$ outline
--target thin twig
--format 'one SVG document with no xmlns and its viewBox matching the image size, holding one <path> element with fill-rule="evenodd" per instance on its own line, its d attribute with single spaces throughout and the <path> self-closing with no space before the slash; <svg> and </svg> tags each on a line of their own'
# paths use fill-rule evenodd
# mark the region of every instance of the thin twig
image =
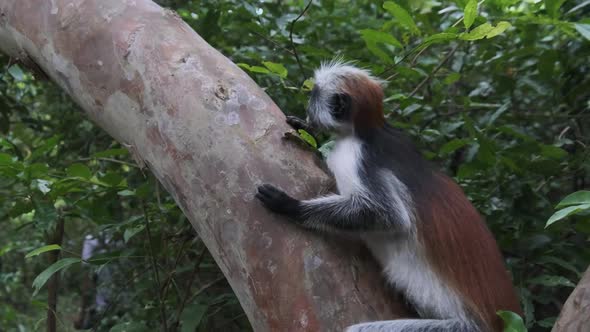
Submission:
<svg viewBox="0 0 590 332">
<path fill-rule="evenodd" d="M 108 305 L 102 312 L 99 318 L 94 322 L 94 326 L 92 328 L 92 332 L 96 332 L 100 324 L 99 323 L 105 318 L 107 314 L 117 301 L 121 295 L 125 293 L 124 291 L 120 291 L 116 293 L 115 297 L 112 301 L 108 301 Z M 127 282 L 118 288 L 121 290 L 127 290 L 131 285 L 133 283 L 140 277 L 144 276 L 147 271 L 152 268 L 151 266 L 144 269 L 127 280 Z M 134 296 L 138 294 L 132 295 Z"/>
<path fill-rule="evenodd" d="M 380 75 L 380 76 L 384 75 L 394 69 L 401 63 L 417 50 L 421 47 L 423 46 L 423 44 L 419 44 L 406 53 L 401 59 L 389 67 L 384 70 Z M 428 44 L 421 49 L 419 51 L 416 55 L 412 60 L 410 64 L 410 68 L 413 68 L 416 64 L 417 58 L 427 50 L 432 44 Z M 462 16 L 461 18 L 452 25 L 452 27 L 454 27 L 464 20 Z M 387 81 L 388 81 L 397 75 L 397 73 L 396 73 L 385 79 Z"/>
<path fill-rule="evenodd" d="M 149 246 L 152 267 L 155 277 L 157 286 L 157 290 L 159 301 L 160 312 L 161 316 L 163 331 L 168 332 L 167 324 L 167 320 L 166 313 L 162 296 L 162 289 L 156 260 L 153 248 L 151 233 L 149 223 L 149 218 L 145 204 L 146 203 L 142 203 L 142 206 L 144 214 L 144 218 Z"/>
<path fill-rule="evenodd" d="M 178 265 L 183 255 L 184 257 L 185 250 L 185 246 L 189 239 L 185 238 L 182 243 L 178 254 L 177 255 L 170 273 L 163 286 L 165 288 L 162 290 L 162 294 L 163 292 L 162 298 L 166 299 L 167 295 L 169 289 L 175 274 Z"/>
<path fill-rule="evenodd" d="M 294 19 L 291 23 L 289 35 L 290 43 L 291 43 L 291 47 L 302 76 L 303 76 L 303 80 L 305 80 L 305 73 L 304 69 L 302 65 L 296 49 L 295 44 L 293 40 L 293 32 L 295 24 L 306 12 L 310 7 L 313 1 L 314 0 L 310 0 L 304 9 L 299 15 L 298 17 Z"/>
<path fill-rule="evenodd" d="M 191 296 L 191 292 L 190 291 L 195 280 L 200 270 L 200 265 L 207 251 L 207 249 L 205 246 L 200 253 L 195 263 L 195 266 L 190 276 L 185 295 L 178 309 L 177 314 L 176 321 L 174 324 L 174 330 L 176 330 L 180 322 L 180 318 L 186 304 Z"/>
<path fill-rule="evenodd" d="M 206 290 L 215 284 L 221 281 L 225 280 L 225 276 L 221 275 L 221 276 L 215 279 L 201 287 L 200 289 L 191 296 L 191 301 Z"/>
<path fill-rule="evenodd" d="M 57 320 L 59 319 L 57 315 L 57 309 L 59 290 L 59 273 L 55 273 L 49 280 L 47 284 L 48 293 L 47 308 L 47 313 L 46 328 L 47 332 L 53 332 L 57 331 Z M 57 221 L 53 234 L 48 238 L 47 243 L 61 245 L 63 241 L 64 231 L 64 217 L 60 215 Z M 60 251 L 53 251 L 49 253 L 50 264 L 56 263 L 59 259 L 60 255 Z"/>
<path fill-rule="evenodd" d="M 447 54 L 443 60 L 438 64 L 432 72 L 417 85 L 413 91 L 409 94 L 408 98 L 410 98 L 414 96 L 424 85 L 428 83 L 437 72 L 441 69 L 457 50 L 460 44 L 458 42 Z"/>
<path fill-rule="evenodd" d="M 292 49 L 289 49 L 281 45 L 281 44 L 274 40 L 266 36 L 251 29 L 250 28 L 250 32 L 258 36 L 271 43 L 277 47 L 288 53 L 292 55 L 296 55 L 295 54 Z"/>
<path fill-rule="evenodd" d="M 98 158 L 93 157 L 90 157 L 86 158 L 80 158 L 75 161 L 76 162 L 86 161 L 95 160 L 102 161 L 111 162 L 119 164 L 124 165 L 135 168 L 139 168 L 139 166 L 138 165 L 127 162 L 124 161 L 111 158 L 104 157 Z"/>
</svg>

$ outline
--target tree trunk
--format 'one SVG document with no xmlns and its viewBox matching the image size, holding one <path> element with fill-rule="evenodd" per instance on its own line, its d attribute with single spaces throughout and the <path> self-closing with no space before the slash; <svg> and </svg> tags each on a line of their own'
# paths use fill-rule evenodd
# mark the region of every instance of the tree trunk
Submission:
<svg viewBox="0 0 590 332">
<path fill-rule="evenodd" d="M 578 332 L 590 330 L 590 266 L 584 274 L 582 278 L 564 305 L 555 325 L 552 330 L 552 332 Z"/>
<path fill-rule="evenodd" d="M 66 91 L 92 120 L 130 150 L 139 165 L 146 165 L 173 196 L 207 246 L 237 295 L 255 331 L 340 330 L 348 324 L 370 320 L 395 318 L 406 313 L 384 286 L 375 263 L 364 253 L 361 259 L 354 259 L 360 249 L 357 245 L 343 244 L 295 228 L 263 208 L 254 198 L 256 186 L 266 182 L 274 183 L 301 199 L 316 195 L 329 178 L 316 165 L 314 157 L 281 137 L 288 129 L 282 113 L 267 95 L 241 70 L 202 39 L 172 11 L 166 10 L 147 0 L 0 0 L 0 49 L 15 59 L 41 71 Z"/>
</svg>

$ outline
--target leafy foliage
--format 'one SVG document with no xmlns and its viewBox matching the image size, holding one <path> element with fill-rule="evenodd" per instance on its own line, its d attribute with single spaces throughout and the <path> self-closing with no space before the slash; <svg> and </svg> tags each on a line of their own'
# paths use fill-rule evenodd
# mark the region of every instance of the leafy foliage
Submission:
<svg viewBox="0 0 590 332">
<path fill-rule="evenodd" d="M 524 307 L 523 328 L 517 315 L 500 312 L 509 331 L 549 331 L 565 299 L 590 261 L 588 199 L 590 100 L 590 12 L 584 1 L 547 0 L 543 1 L 492 0 L 351 2 L 336 0 L 314 2 L 295 24 L 308 2 L 291 0 L 274 2 L 168 0 L 159 2 L 172 8 L 203 37 L 252 76 L 287 114 L 303 115 L 311 83 L 312 69 L 337 55 L 369 69 L 389 83 L 385 91 L 389 122 L 407 131 L 429 157 L 455 177 L 484 216 L 504 252 Z M 4 57 L 0 81 L 0 219 L 0 302 L 0 325 L 14 331 L 21 325 L 32 329 L 44 314 L 45 288 L 38 282 L 39 293 L 33 296 L 32 281 L 50 266 L 44 259 L 50 252 L 23 260 L 24 255 L 51 242 L 58 219 L 66 222 L 66 238 L 58 254 L 72 264 L 61 269 L 60 312 L 63 330 L 71 329 L 68 318 L 76 315 L 82 275 L 112 273 L 110 290 L 116 300 L 100 315 L 98 330 L 142 330 L 159 328 L 163 323 L 184 331 L 248 329 L 248 323 L 221 274 L 184 217 L 152 176 L 141 172 L 124 149 L 82 117 L 68 97 L 53 86 L 35 80 L 25 71 Z M 106 242 L 102 252 L 81 260 L 81 247 L 86 234 Z M 301 137 L 324 153 L 332 143 L 317 141 L 303 131 Z"/>
</svg>

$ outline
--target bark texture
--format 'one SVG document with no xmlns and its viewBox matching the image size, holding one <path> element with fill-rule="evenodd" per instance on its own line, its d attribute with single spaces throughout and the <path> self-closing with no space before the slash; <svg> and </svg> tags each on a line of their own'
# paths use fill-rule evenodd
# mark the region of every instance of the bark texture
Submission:
<svg viewBox="0 0 590 332">
<path fill-rule="evenodd" d="M 256 186 L 265 182 L 273 183 L 300 198 L 315 196 L 329 179 L 317 166 L 311 155 L 281 138 L 288 129 L 282 113 L 267 95 L 240 69 L 210 46 L 174 13 L 146 0 L 0 0 L 0 49 L 12 57 L 41 71 L 62 88 L 79 104 L 87 116 L 129 149 L 139 165 L 146 165 L 173 196 L 205 243 L 229 281 L 256 331 L 334 331 L 352 323 L 378 319 L 393 319 L 405 312 L 384 286 L 376 266 L 365 254 L 358 259 L 358 247 L 329 240 L 296 229 L 265 210 L 254 198 Z"/>
<path fill-rule="evenodd" d="M 590 266 L 564 305 L 555 325 L 552 330 L 552 332 L 579 332 L 590 331 Z"/>
</svg>

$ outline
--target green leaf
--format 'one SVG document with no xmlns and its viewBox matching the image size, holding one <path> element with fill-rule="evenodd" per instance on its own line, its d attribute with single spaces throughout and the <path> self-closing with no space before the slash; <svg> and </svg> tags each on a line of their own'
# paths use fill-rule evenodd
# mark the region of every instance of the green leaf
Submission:
<svg viewBox="0 0 590 332">
<path fill-rule="evenodd" d="M 110 149 L 98 152 L 91 155 L 95 158 L 103 158 L 117 156 L 123 156 L 128 154 L 128 150 L 124 148 L 120 148 L 116 149 Z"/>
<path fill-rule="evenodd" d="M 109 332 L 142 332 L 151 330 L 146 326 L 147 325 L 143 322 L 125 322 L 117 324 L 110 328 Z"/>
<path fill-rule="evenodd" d="M 123 186 L 123 183 L 125 179 L 119 174 L 114 172 L 109 172 L 104 176 L 100 178 L 100 181 L 107 185 L 112 187 L 117 186 Z"/>
<path fill-rule="evenodd" d="M 125 229 L 123 236 L 124 236 L 124 242 L 126 243 L 134 236 L 142 231 L 146 227 L 143 225 L 139 225 L 137 226 Z"/>
<path fill-rule="evenodd" d="M 57 272 L 70 266 L 77 263 L 82 263 L 81 259 L 77 258 L 64 258 L 54 263 L 42 272 L 34 279 L 33 283 L 34 291 L 33 296 L 35 296 L 38 292 L 45 284 L 51 276 Z"/>
<path fill-rule="evenodd" d="M 548 15 L 553 18 L 557 18 L 559 15 L 559 9 L 561 6 L 565 1 L 566 0 L 544 0 L 545 5 Z"/>
<path fill-rule="evenodd" d="M 551 275 L 543 275 L 536 277 L 529 280 L 529 283 L 533 284 L 537 284 L 549 287 L 565 286 L 568 287 L 575 287 L 575 284 L 566 278 L 561 276 Z"/>
<path fill-rule="evenodd" d="M 521 317 L 517 314 L 513 312 L 509 311 L 499 310 L 501 311 L 497 311 L 497 315 L 500 316 L 504 323 L 504 332 L 526 332 L 527 330 L 523 321 Z"/>
<path fill-rule="evenodd" d="M 438 43 L 456 39 L 458 35 L 454 33 L 450 33 L 445 32 L 432 35 L 424 39 L 423 44 Z"/>
<path fill-rule="evenodd" d="M 569 262 L 564 259 L 552 256 L 543 256 L 538 259 L 537 262 L 543 264 L 543 266 L 548 266 L 549 264 L 553 264 L 557 265 L 574 273 L 579 277 L 581 276 L 581 272 L 573 264 Z"/>
<path fill-rule="evenodd" d="M 317 149 L 317 142 L 313 136 L 306 131 L 302 129 L 299 129 L 298 132 L 301 138 L 308 143 L 308 144 Z"/>
<path fill-rule="evenodd" d="M 48 175 L 49 168 L 46 164 L 38 163 L 32 163 L 34 164 L 29 164 L 26 169 L 27 175 L 28 173 L 28 178 L 36 178 L 46 176 Z"/>
<path fill-rule="evenodd" d="M 36 256 L 42 253 L 49 252 L 47 251 L 61 250 L 61 246 L 60 246 L 56 244 L 51 244 L 53 245 L 47 245 L 36 249 L 26 254 L 25 258 L 29 258 L 35 256 Z"/>
<path fill-rule="evenodd" d="M 390 1 L 386 1 L 383 5 L 384 10 L 385 9 L 398 20 L 399 23 L 407 28 L 414 34 L 419 34 L 420 32 L 414 21 L 412 17 L 405 9 L 394 2 Z"/>
<path fill-rule="evenodd" d="M 541 148 L 541 154 L 545 157 L 559 160 L 565 158 L 568 154 L 566 151 L 558 147 L 550 145 L 542 145 Z"/>
<path fill-rule="evenodd" d="M 366 46 L 369 51 L 380 59 L 387 64 L 392 64 L 394 63 L 391 57 L 385 52 L 377 46 L 377 43 L 368 41 L 366 41 Z"/>
<path fill-rule="evenodd" d="M 15 64 L 8 69 L 8 71 L 13 78 L 17 81 L 21 81 L 24 79 L 24 75 L 25 75 L 23 71 L 20 67 L 19 65 Z"/>
<path fill-rule="evenodd" d="M 116 193 L 120 196 L 128 197 L 129 196 L 134 196 L 136 194 L 134 190 L 125 189 Z"/>
<path fill-rule="evenodd" d="M 363 39 L 366 42 L 382 43 L 392 45 L 401 48 L 404 46 L 394 37 L 391 34 L 371 29 L 364 29 L 359 31 Z"/>
<path fill-rule="evenodd" d="M 466 5 L 464 11 L 464 17 L 463 21 L 466 29 L 470 28 L 474 22 L 477 15 L 477 0 L 469 0 Z"/>
<path fill-rule="evenodd" d="M 536 321 L 536 324 L 544 328 L 551 329 L 555 324 L 557 317 L 553 316 L 554 317 L 548 317 L 541 320 Z"/>
<path fill-rule="evenodd" d="M 443 83 L 447 85 L 450 85 L 456 82 L 461 78 L 461 74 L 456 72 L 451 72 L 443 81 Z"/>
<path fill-rule="evenodd" d="M 457 178 L 462 179 L 464 179 L 474 177 L 477 173 L 481 171 L 481 169 L 473 163 L 465 163 L 467 164 L 462 164 L 459 168 L 457 172 Z"/>
<path fill-rule="evenodd" d="M 34 221 L 39 228 L 45 229 L 49 229 L 54 223 L 58 216 L 53 202 L 35 199 L 33 196 L 32 202 L 35 210 L 34 217 Z"/>
<path fill-rule="evenodd" d="M 248 71 L 256 73 L 268 74 L 272 73 L 269 70 L 263 67 L 257 66 L 251 66 L 247 64 L 243 63 L 238 63 L 237 65 L 241 68 L 245 69 Z"/>
<path fill-rule="evenodd" d="M 490 117 L 487 122 L 486 126 L 491 126 L 502 114 L 506 112 L 509 108 L 510 103 L 506 102 L 507 103 L 502 104 Z"/>
<path fill-rule="evenodd" d="M 204 304 L 194 303 L 196 304 L 189 305 L 183 312 L 181 316 L 181 320 L 182 324 L 181 332 L 192 332 L 196 330 L 201 323 L 209 307 L 208 305 Z"/>
<path fill-rule="evenodd" d="M 463 40 L 474 41 L 472 40 L 477 40 L 485 38 L 488 33 L 493 30 L 493 26 L 489 23 L 488 24 L 487 22 L 480 25 L 469 32 L 467 33 L 462 33 L 459 38 Z"/>
<path fill-rule="evenodd" d="M 590 191 L 578 191 L 567 196 L 555 207 L 557 208 L 561 208 L 569 206 L 576 205 L 590 204 Z"/>
<path fill-rule="evenodd" d="M 49 153 L 59 144 L 60 138 L 58 135 L 55 135 L 48 139 L 47 139 L 43 145 L 39 147 L 32 153 L 30 157 L 31 159 L 35 159 L 47 153 Z"/>
<path fill-rule="evenodd" d="M 93 176 L 89 168 L 85 165 L 78 163 L 69 166 L 66 171 L 67 175 L 71 177 L 83 178 L 84 179 L 89 179 Z"/>
<path fill-rule="evenodd" d="M 403 47 L 401 43 L 394 37 L 390 34 L 383 32 L 375 30 L 369 29 L 359 30 L 361 37 L 365 42 L 368 50 L 379 58 L 383 61 L 388 64 L 392 64 L 393 61 L 389 54 L 378 47 L 377 44 L 380 43 L 386 44 L 401 48 Z"/>
<path fill-rule="evenodd" d="M 445 155 L 449 154 L 466 145 L 469 144 L 470 140 L 466 139 L 453 139 L 442 146 L 440 150 L 440 154 Z"/>
<path fill-rule="evenodd" d="M 4 153 L 0 153 L 0 166 L 5 166 L 13 164 L 12 156 L 8 154 Z"/>
<path fill-rule="evenodd" d="M 432 44 L 443 43 L 448 42 L 448 41 L 457 39 L 459 35 L 455 34 L 456 33 L 442 32 L 444 33 L 440 33 L 432 35 L 424 39 L 422 43 L 417 47 L 417 50 L 421 50 L 431 45 Z"/>
<path fill-rule="evenodd" d="M 559 210 L 552 215 L 547 222 L 545 226 L 546 227 L 547 227 L 554 223 L 571 215 L 574 215 L 579 213 L 584 212 L 590 209 L 590 204 L 580 204 L 582 205 L 578 205 L 572 206 Z"/>
<path fill-rule="evenodd" d="M 307 79 L 303 82 L 302 89 L 303 87 L 303 91 L 311 91 L 313 89 L 314 83 L 313 79 Z"/>
<path fill-rule="evenodd" d="M 590 40 L 590 24 L 587 24 L 575 23 L 574 26 L 577 31 L 585 38 L 588 40 Z"/>
<path fill-rule="evenodd" d="M 487 33 L 486 38 L 489 39 L 501 34 L 506 30 L 512 26 L 509 22 L 505 21 L 502 21 L 498 22 L 497 26 L 492 29 Z"/>
<path fill-rule="evenodd" d="M 262 62 L 265 67 L 269 69 L 272 73 L 274 73 L 278 75 L 282 78 L 286 78 L 288 74 L 288 71 L 282 64 L 265 61 L 263 62 Z"/>
</svg>

